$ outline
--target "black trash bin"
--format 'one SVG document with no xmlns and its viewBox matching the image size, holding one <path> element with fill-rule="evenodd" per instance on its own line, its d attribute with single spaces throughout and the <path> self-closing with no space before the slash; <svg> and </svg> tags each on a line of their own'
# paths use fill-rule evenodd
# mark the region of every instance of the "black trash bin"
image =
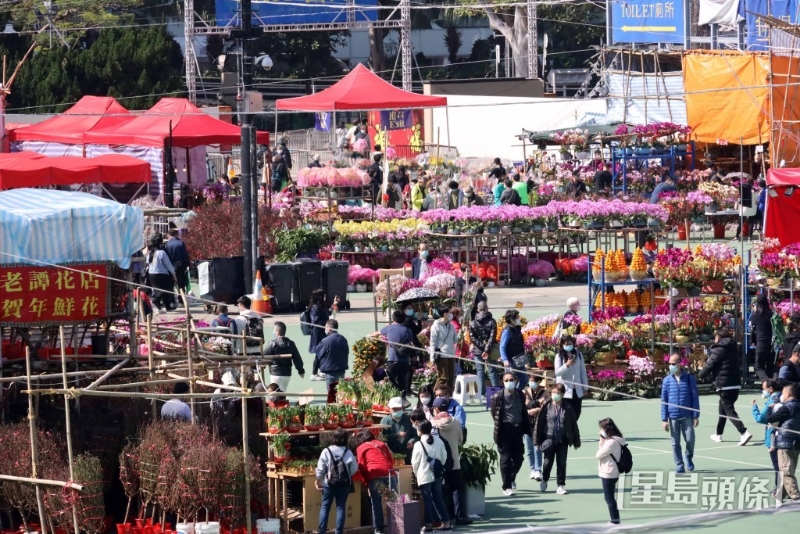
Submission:
<svg viewBox="0 0 800 534">
<path fill-rule="evenodd" d="M 243 275 L 243 257 L 231 257 L 227 258 L 216 258 L 207 262 L 207 292 L 201 292 L 201 298 L 207 299 L 228 304 L 235 304 L 238 298 L 250 292 L 245 290 Z M 199 286 L 203 287 L 202 279 Z M 202 267 L 198 266 L 198 272 Z"/>
<path fill-rule="evenodd" d="M 292 287 L 293 265 L 289 263 L 275 263 L 265 265 L 265 283 L 272 288 L 273 294 L 273 312 L 278 313 L 288 313 L 292 311 Z"/>
<path fill-rule="evenodd" d="M 319 260 L 303 258 L 291 263 L 293 270 L 292 295 L 293 310 L 298 311 L 304 308 L 310 300 L 314 290 L 321 289 L 322 285 L 321 278 L 322 264 Z"/>
<path fill-rule="evenodd" d="M 332 304 L 335 296 L 340 297 L 340 309 L 349 309 L 349 304 L 347 297 L 347 290 L 349 262 L 333 260 L 322 261 L 322 289 L 325 291 L 328 303 Z"/>
</svg>

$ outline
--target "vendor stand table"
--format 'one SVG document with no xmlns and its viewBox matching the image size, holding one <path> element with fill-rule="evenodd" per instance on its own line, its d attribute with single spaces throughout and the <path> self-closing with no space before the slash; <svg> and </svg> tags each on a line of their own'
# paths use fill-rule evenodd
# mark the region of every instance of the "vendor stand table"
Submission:
<svg viewBox="0 0 800 534">
<path fill-rule="evenodd" d="M 315 486 L 315 473 L 306 473 L 302 474 L 283 472 L 279 464 L 267 463 L 267 471 L 269 494 L 269 508 L 282 520 L 282 530 L 283 534 L 296 533 L 317 532 L 322 499 L 322 494 Z M 362 531 L 371 532 L 374 526 L 361 524 L 361 511 L 362 495 L 368 491 L 360 480 L 354 480 L 352 489 L 347 501 L 345 531 L 352 532 Z M 412 495 L 412 466 L 400 466 L 396 468 L 398 475 L 398 495 Z M 328 522 L 328 530 L 335 530 L 336 510 L 333 505 Z M 300 496 L 293 493 L 300 491 Z"/>
</svg>

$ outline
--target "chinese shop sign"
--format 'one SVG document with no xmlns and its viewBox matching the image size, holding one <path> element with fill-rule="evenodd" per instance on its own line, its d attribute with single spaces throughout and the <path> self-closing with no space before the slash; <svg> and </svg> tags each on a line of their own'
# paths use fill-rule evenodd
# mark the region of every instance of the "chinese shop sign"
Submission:
<svg viewBox="0 0 800 534">
<path fill-rule="evenodd" d="M 30 326 L 51 323 L 67 323 L 84 322 L 106 317 L 109 309 L 110 298 L 108 277 L 108 266 L 104 264 L 74 265 L 68 269 L 53 267 L 19 266 L 0 266 L 0 326 Z"/>
</svg>

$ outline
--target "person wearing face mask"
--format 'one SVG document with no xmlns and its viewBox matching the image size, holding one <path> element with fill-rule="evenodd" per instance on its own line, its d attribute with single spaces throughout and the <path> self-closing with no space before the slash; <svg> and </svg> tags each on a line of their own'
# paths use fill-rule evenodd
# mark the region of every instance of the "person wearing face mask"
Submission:
<svg viewBox="0 0 800 534">
<path fill-rule="evenodd" d="M 442 399 L 448 401 L 447 408 L 447 412 L 456 419 L 460 423 L 463 433 L 463 441 L 466 442 L 467 436 L 467 418 L 466 413 L 458 401 L 452 398 L 453 389 L 446 384 L 440 383 L 435 388 L 435 394 L 434 403 L 436 399 Z"/>
<path fill-rule="evenodd" d="M 393 312 L 392 322 L 379 331 L 372 334 L 373 338 L 382 336 L 387 340 L 388 351 L 386 371 L 390 381 L 402 394 L 402 398 L 406 403 L 406 398 L 410 391 L 411 372 L 410 368 L 411 358 L 414 354 L 413 343 L 414 336 L 411 330 L 405 326 L 406 314 L 398 309 Z"/>
<path fill-rule="evenodd" d="M 778 463 L 780 472 L 779 485 L 774 495 L 779 504 L 787 495 L 793 502 L 800 502 L 800 495 L 795 474 L 800 454 L 800 388 L 796 385 L 788 385 L 783 388 L 779 404 L 774 405 L 772 412 L 767 416 L 768 423 L 778 428 L 774 443 L 777 449 Z"/>
<path fill-rule="evenodd" d="M 404 413 L 404 403 L 402 397 L 393 397 L 389 402 L 390 414 L 382 418 L 381 423 L 386 444 L 394 454 L 404 454 L 406 457 L 406 464 L 410 463 L 412 450 L 414 445 L 418 438 L 417 432 L 408 414 Z"/>
<path fill-rule="evenodd" d="M 271 355 L 291 354 L 291 358 L 276 358 L 270 363 L 269 370 L 269 378 L 268 382 L 277 384 L 282 391 L 288 391 L 288 387 L 292 373 L 292 366 L 293 364 L 302 380 L 305 375 L 304 364 L 298 349 L 294 342 L 285 336 L 286 332 L 286 327 L 285 323 L 278 321 L 274 325 L 272 334 L 273 338 L 266 346 L 262 355 L 272 356 Z"/>
<path fill-rule="evenodd" d="M 687 470 L 694 471 L 693 459 L 695 440 L 695 433 L 694 429 L 699 423 L 699 392 L 695 376 L 684 370 L 681 365 L 681 358 L 679 354 L 671 354 L 669 361 L 669 373 L 662 382 L 661 406 L 661 419 L 664 430 L 670 433 L 673 453 L 677 473 L 683 473 Z M 682 455 L 681 442 L 681 435 L 685 441 L 686 455 Z"/>
<path fill-rule="evenodd" d="M 412 268 L 412 278 L 419 280 L 424 278 L 427 272 L 428 265 L 431 261 L 431 260 L 426 243 L 420 243 L 417 256 L 411 260 Z"/>
<path fill-rule="evenodd" d="M 409 328 L 414 337 L 413 342 L 416 347 L 423 348 L 416 337 L 422 332 L 422 326 L 420 321 L 416 317 L 416 313 L 412 304 L 406 304 L 403 311 L 405 317 L 404 319 L 403 326 Z"/>
<path fill-rule="evenodd" d="M 621 432 L 612 419 L 606 418 L 599 422 L 600 432 L 599 449 L 596 455 L 599 467 L 599 475 L 602 481 L 604 497 L 608 507 L 610 518 L 609 525 L 618 525 L 620 521 L 619 509 L 616 500 L 616 489 L 620 474 L 617 462 L 621 459 L 623 448 L 626 442 Z"/>
<path fill-rule="evenodd" d="M 464 205 L 464 193 L 460 190 L 458 182 L 453 180 L 448 183 L 448 194 L 447 209 L 451 210 L 456 209 Z"/>
<path fill-rule="evenodd" d="M 448 385 L 452 391 L 455 380 L 454 367 L 454 359 L 456 347 L 457 334 L 452 324 L 453 316 L 450 306 L 444 306 L 438 310 L 439 318 L 435 321 L 431 327 L 429 348 L 430 360 L 435 363 L 437 370 L 440 382 Z"/>
<path fill-rule="evenodd" d="M 427 420 L 431 420 L 433 416 L 432 409 L 432 404 L 435 396 L 433 388 L 430 384 L 426 384 L 419 388 L 418 397 L 418 402 L 414 411 L 423 413 Z"/>
<path fill-rule="evenodd" d="M 507 496 L 514 495 L 516 488 L 516 476 L 522 466 L 524 449 L 523 436 L 531 433 L 530 420 L 526 411 L 526 398 L 518 387 L 515 373 L 508 371 L 503 374 L 504 388 L 493 396 L 491 402 L 491 412 L 494 423 L 494 431 L 493 438 L 498 450 L 500 458 L 499 465 L 501 473 L 503 494 Z"/>
<path fill-rule="evenodd" d="M 555 462 L 557 473 L 557 494 L 562 495 L 569 494 L 565 487 L 566 481 L 568 447 L 573 446 L 577 451 L 581 445 L 580 434 L 576 417 L 571 405 L 564 401 L 565 386 L 560 382 L 551 387 L 550 394 L 551 400 L 544 405 L 537 418 L 534 433 L 534 444 L 541 448 L 543 455 L 543 465 L 542 480 L 539 487 L 542 492 L 546 491 L 553 465 Z"/>
<path fill-rule="evenodd" d="M 526 367 L 530 357 L 526 352 L 521 331 L 521 323 L 519 311 L 515 309 L 508 309 L 504 315 L 505 323 L 500 342 L 500 358 L 504 366 L 509 370 L 516 371 L 516 375 L 518 387 L 521 389 L 527 386 L 528 379 L 528 375 Z"/>
<path fill-rule="evenodd" d="M 739 445 L 744 447 L 752 437 L 743 424 L 736 411 L 734 405 L 739 396 L 742 385 L 740 359 L 741 353 L 740 348 L 731 331 L 724 327 L 717 330 L 715 337 L 715 342 L 710 348 L 708 358 L 704 366 L 698 373 L 698 378 L 701 379 L 707 376 L 713 376 L 715 386 L 719 395 L 719 415 L 715 434 L 711 435 L 711 440 L 718 443 L 722 442 L 722 434 L 728 418 L 740 434 Z"/>
<path fill-rule="evenodd" d="M 588 389 L 588 377 L 582 353 L 575 348 L 575 338 L 569 335 L 561 337 L 560 348 L 554 362 L 556 382 L 565 385 L 565 402 L 571 404 L 577 421 L 580 417 L 582 410 L 582 400 L 585 393 Z"/>
<path fill-rule="evenodd" d="M 469 331 L 471 346 L 470 352 L 475 364 L 480 396 L 485 396 L 485 382 L 487 373 L 492 387 L 501 387 L 496 367 L 488 367 L 485 363 L 496 364 L 499 356 L 499 348 L 496 342 L 497 324 L 492 315 L 487 308 L 486 302 L 480 302 L 477 307 L 477 312 L 469 326 Z"/>
<path fill-rule="evenodd" d="M 464 196 L 464 205 L 469 207 L 470 206 L 482 206 L 485 204 L 483 198 L 476 194 L 473 187 L 471 186 L 466 188 Z"/>
<path fill-rule="evenodd" d="M 482 281 L 480 279 L 476 279 L 475 286 L 475 294 L 470 312 L 470 320 L 475 320 L 476 316 L 478 312 L 478 306 L 482 303 L 486 304 L 488 311 L 488 297 L 486 296 Z"/>
<path fill-rule="evenodd" d="M 779 371 L 778 380 L 780 386 L 795 384 L 800 385 L 800 343 L 796 343 L 790 350 L 786 356 L 786 352 L 784 356 L 785 361 Z"/>
<path fill-rule="evenodd" d="M 527 414 L 529 418 L 532 430 L 535 426 L 536 420 L 543 406 L 551 399 L 546 384 L 546 378 L 530 375 L 529 378 L 528 386 L 522 390 L 525 397 Z M 530 479 L 538 481 L 542 481 L 542 453 L 540 448 L 534 445 L 532 433 L 526 433 L 523 437 L 530 469 Z"/>
<path fill-rule="evenodd" d="M 752 413 L 756 423 L 764 425 L 768 424 L 767 418 L 773 406 L 780 403 L 781 389 L 777 381 L 771 379 L 762 381 L 762 398 L 766 399 L 764 406 L 760 410 L 757 399 L 752 399 Z M 777 488 L 779 477 L 779 470 L 777 450 L 774 445 L 774 439 L 775 429 L 770 426 L 765 426 L 765 439 L 764 444 L 768 449 L 770 457 L 775 473 L 775 483 Z"/>
</svg>

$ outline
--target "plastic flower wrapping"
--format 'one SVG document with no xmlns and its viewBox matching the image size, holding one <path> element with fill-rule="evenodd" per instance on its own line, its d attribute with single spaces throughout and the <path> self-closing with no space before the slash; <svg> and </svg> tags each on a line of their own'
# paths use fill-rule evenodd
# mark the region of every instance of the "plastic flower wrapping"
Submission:
<svg viewBox="0 0 800 534">
<path fill-rule="evenodd" d="M 377 280 L 379 276 L 379 271 L 374 269 L 364 268 L 358 265 L 351 265 L 348 270 L 348 285 L 365 284 L 372 284 L 373 279 Z"/>
<path fill-rule="evenodd" d="M 423 283 L 423 287 L 430 289 L 438 293 L 441 298 L 449 298 L 453 297 L 455 290 L 455 283 L 456 279 L 454 275 L 446 273 L 440 273 L 426 278 Z"/>
<path fill-rule="evenodd" d="M 629 371 L 633 374 L 635 381 L 652 375 L 655 369 L 655 365 L 651 358 L 646 356 L 642 357 L 631 355 L 628 360 Z"/>
<path fill-rule="evenodd" d="M 388 303 L 387 298 L 390 298 L 392 302 L 400 295 L 405 281 L 408 279 L 403 275 L 393 275 L 376 285 L 374 291 L 376 301 L 380 304 Z"/>
<path fill-rule="evenodd" d="M 348 167 L 342 168 L 331 166 L 326 167 L 304 168 L 299 171 L 297 177 L 297 184 L 301 187 L 358 187 L 370 184 L 370 178 L 364 171 Z"/>
</svg>

